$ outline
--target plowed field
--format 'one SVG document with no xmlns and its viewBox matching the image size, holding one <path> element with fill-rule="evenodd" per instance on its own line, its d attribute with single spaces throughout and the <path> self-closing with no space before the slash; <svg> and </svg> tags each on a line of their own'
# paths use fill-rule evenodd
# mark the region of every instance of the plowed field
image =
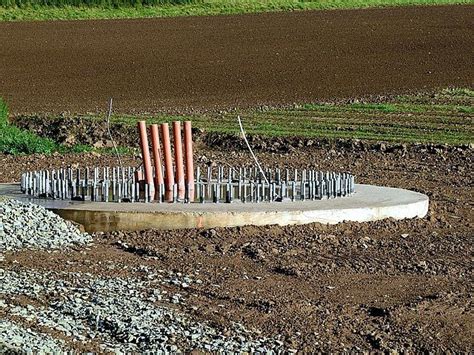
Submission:
<svg viewBox="0 0 474 355">
<path fill-rule="evenodd" d="M 196 17 L 161 19 L 0 23 L 0 94 L 11 107 L 12 113 L 39 112 L 95 112 L 104 108 L 109 97 L 115 98 L 117 112 L 182 111 L 254 106 L 263 104 L 278 105 L 327 99 L 356 97 L 422 90 L 453 85 L 467 87 L 473 85 L 474 21 L 474 6 L 434 6 L 361 10 L 295 12 L 236 16 Z"/>
</svg>

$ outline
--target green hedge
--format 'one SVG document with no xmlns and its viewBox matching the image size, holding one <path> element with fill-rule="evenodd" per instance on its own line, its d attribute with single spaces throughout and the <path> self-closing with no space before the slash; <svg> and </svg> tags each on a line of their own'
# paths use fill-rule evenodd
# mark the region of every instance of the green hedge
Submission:
<svg viewBox="0 0 474 355">
<path fill-rule="evenodd" d="M 46 6 L 55 7 L 74 6 L 79 7 L 83 6 L 88 7 L 132 7 L 141 6 L 164 5 L 178 5 L 196 3 L 201 3 L 203 0 L 0 0 L 0 7 L 10 8 L 11 7 L 23 7 Z"/>
</svg>

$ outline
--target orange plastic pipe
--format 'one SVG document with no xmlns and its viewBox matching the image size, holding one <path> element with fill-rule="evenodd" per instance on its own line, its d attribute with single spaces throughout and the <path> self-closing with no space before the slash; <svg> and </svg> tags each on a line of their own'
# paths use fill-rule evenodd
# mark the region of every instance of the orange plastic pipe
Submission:
<svg viewBox="0 0 474 355">
<path fill-rule="evenodd" d="M 182 149 L 181 128 L 181 123 L 178 121 L 174 121 L 172 125 L 173 125 L 174 150 L 175 157 L 176 177 L 176 183 L 178 186 L 178 194 L 179 198 L 184 198 L 185 190 L 184 172 L 183 155 Z"/>
<path fill-rule="evenodd" d="M 173 192 L 174 178 L 172 160 L 171 151 L 171 147 L 169 131 L 169 127 L 168 123 L 162 123 L 161 126 L 161 133 L 163 150 L 165 166 L 165 188 L 167 192 Z"/>
<path fill-rule="evenodd" d="M 157 124 L 152 124 L 150 128 L 150 132 L 152 144 L 152 150 L 154 162 L 155 176 L 155 189 L 158 189 L 159 185 L 164 183 L 163 177 L 162 166 L 161 156 L 160 151 L 159 130 Z"/>
<path fill-rule="evenodd" d="M 194 172 L 193 151 L 192 132 L 192 128 L 191 121 L 184 121 L 184 135 L 186 167 L 186 177 L 185 181 L 189 189 L 189 197 L 192 202 L 194 199 Z"/>
<path fill-rule="evenodd" d="M 143 180 L 143 177 L 141 171 L 135 171 L 135 178 L 136 182 L 139 182 Z"/>
<path fill-rule="evenodd" d="M 148 185 L 153 184 L 153 178 L 151 162 L 148 140 L 146 126 L 146 121 L 139 121 L 138 126 L 140 141 L 141 152 L 142 152 L 143 165 L 145 172 L 145 180 Z"/>
</svg>

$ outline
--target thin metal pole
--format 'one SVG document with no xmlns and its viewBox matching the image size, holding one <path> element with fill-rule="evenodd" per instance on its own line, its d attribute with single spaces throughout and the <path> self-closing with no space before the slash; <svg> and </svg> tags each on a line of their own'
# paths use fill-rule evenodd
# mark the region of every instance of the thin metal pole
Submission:
<svg viewBox="0 0 474 355">
<path fill-rule="evenodd" d="M 261 166 L 251 148 L 246 136 L 241 120 L 240 116 L 238 116 L 238 120 L 241 132 L 244 140 L 255 162 L 259 169 L 262 174 L 265 175 L 263 170 Z M 267 184 L 268 184 L 268 181 L 265 176 L 264 177 Z"/>
</svg>

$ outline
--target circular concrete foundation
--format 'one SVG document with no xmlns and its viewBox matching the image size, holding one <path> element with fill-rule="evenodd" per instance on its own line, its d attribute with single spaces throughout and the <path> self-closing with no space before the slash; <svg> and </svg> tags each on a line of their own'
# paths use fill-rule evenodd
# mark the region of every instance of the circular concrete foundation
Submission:
<svg viewBox="0 0 474 355">
<path fill-rule="evenodd" d="M 221 203 L 217 204 L 209 203 L 203 204 L 129 203 L 84 202 L 57 200 L 35 199 L 22 194 L 18 184 L 0 184 L 0 194 L 41 205 L 64 218 L 82 224 L 87 232 L 122 230 L 163 229 L 231 227 L 249 225 L 283 225 L 317 223 L 334 224 L 346 221 L 366 222 L 390 218 L 399 219 L 423 217 L 427 214 L 429 201 L 426 195 L 403 189 L 356 184 L 354 195 L 343 198 L 311 201 L 262 203 L 245 203 L 237 202 L 229 204 Z"/>
</svg>

